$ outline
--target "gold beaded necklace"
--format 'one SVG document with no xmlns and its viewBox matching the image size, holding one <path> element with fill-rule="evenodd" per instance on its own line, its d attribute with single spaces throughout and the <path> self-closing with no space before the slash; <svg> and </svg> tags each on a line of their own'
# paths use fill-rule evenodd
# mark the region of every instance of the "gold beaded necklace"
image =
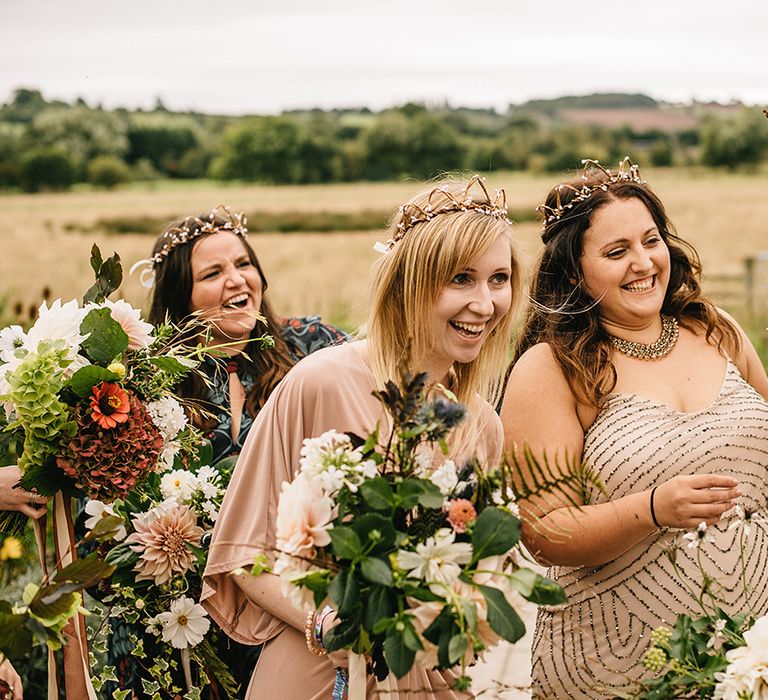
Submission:
<svg viewBox="0 0 768 700">
<path fill-rule="evenodd" d="M 661 334 L 657 340 L 649 344 L 627 340 L 608 334 L 609 340 L 613 348 L 628 356 L 644 360 L 654 360 L 662 358 L 668 355 L 676 344 L 679 334 L 678 322 L 676 318 L 661 314 L 662 328 Z"/>
</svg>

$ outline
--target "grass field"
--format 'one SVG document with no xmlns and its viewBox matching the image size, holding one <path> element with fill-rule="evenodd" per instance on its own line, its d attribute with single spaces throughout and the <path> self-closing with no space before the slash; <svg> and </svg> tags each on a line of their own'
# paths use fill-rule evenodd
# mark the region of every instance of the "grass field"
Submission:
<svg viewBox="0 0 768 700">
<path fill-rule="evenodd" d="M 78 298 L 91 282 L 88 254 L 93 241 L 107 254 L 117 250 L 127 267 L 150 252 L 154 237 L 143 234 L 108 234 L 98 230 L 81 233 L 71 231 L 94 227 L 100 218 L 147 217 L 157 220 L 157 233 L 166 221 L 224 204 L 251 212 L 355 212 L 360 210 L 391 211 L 422 187 L 418 182 L 269 187 L 248 185 L 228 185 L 202 181 L 159 183 L 109 192 L 82 190 L 68 193 L 0 196 L 5 215 L 0 224 L 4 252 L 0 259 L 0 293 L 11 302 L 22 301 L 25 306 L 37 302 L 44 287 L 50 288 L 53 297 Z M 286 234 L 260 233 L 250 237 L 265 268 L 275 309 L 286 315 L 315 313 L 351 329 L 365 316 L 369 269 L 377 255 L 371 246 L 384 235 L 379 231 Z M 698 170 L 656 170 L 643 173 L 663 199 L 679 233 L 698 248 L 707 274 L 741 275 L 745 258 L 768 246 L 768 204 L 763 177 Z M 506 187 L 510 207 L 515 210 L 534 209 L 558 178 L 505 172 L 488 178 L 490 187 Z M 527 262 L 534 259 L 539 248 L 538 223 L 522 223 L 517 227 L 520 245 Z M 148 296 L 134 279 L 128 279 L 120 293 L 134 304 L 143 304 Z"/>
</svg>

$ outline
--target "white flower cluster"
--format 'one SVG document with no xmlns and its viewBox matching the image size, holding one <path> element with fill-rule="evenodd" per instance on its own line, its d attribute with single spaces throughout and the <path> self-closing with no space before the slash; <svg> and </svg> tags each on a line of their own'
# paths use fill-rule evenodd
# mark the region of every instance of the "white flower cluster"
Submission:
<svg viewBox="0 0 768 700">
<path fill-rule="evenodd" d="M 319 437 L 305 439 L 301 450 L 300 471 L 309 477 L 318 480 L 323 490 L 331 498 L 345 485 L 354 493 L 363 481 L 378 476 L 377 465 L 373 460 L 363 460 L 361 449 L 353 449 L 351 439 L 345 434 L 330 429 Z"/>
<path fill-rule="evenodd" d="M 163 437 L 164 443 L 158 463 L 158 471 L 164 471 L 172 467 L 175 457 L 179 450 L 180 446 L 175 440 L 179 433 L 186 427 L 188 420 L 180 403 L 173 396 L 166 396 L 156 401 L 150 402 L 145 406 L 153 422 Z"/>
<path fill-rule="evenodd" d="M 189 505 L 197 511 L 198 515 L 212 522 L 216 521 L 225 490 L 221 488 L 221 478 L 219 473 L 210 466 L 205 465 L 199 468 L 196 473 L 183 469 L 168 471 L 161 476 L 160 489 L 163 496 L 166 500 L 172 500 L 181 505 Z"/>
<path fill-rule="evenodd" d="M 725 671 L 716 673 L 715 678 L 718 682 L 713 696 L 715 700 L 741 700 L 746 697 L 755 700 L 768 700 L 768 616 L 759 617 L 750 630 L 744 633 L 746 645 L 726 652 L 728 665 Z"/>
<path fill-rule="evenodd" d="M 85 528 L 89 531 L 93 529 L 101 519 L 108 516 L 119 517 L 112 504 L 106 504 L 97 500 L 91 499 L 87 501 L 84 509 L 85 513 L 90 516 L 84 523 Z M 125 525 L 119 525 L 115 532 L 113 539 L 117 541 L 121 541 L 126 538 L 127 533 Z"/>
</svg>

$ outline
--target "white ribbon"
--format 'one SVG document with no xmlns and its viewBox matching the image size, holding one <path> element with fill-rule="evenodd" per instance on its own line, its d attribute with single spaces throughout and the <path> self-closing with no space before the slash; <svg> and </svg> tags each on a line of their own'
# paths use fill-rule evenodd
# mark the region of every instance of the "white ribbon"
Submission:
<svg viewBox="0 0 768 700">
<path fill-rule="evenodd" d="M 155 282 L 155 277 L 154 262 L 150 259 L 142 259 L 133 264 L 129 271 L 129 275 L 131 275 L 138 269 L 143 267 L 139 275 L 139 281 L 142 286 L 147 289 L 152 289 Z"/>
<path fill-rule="evenodd" d="M 349 680 L 348 700 L 366 700 L 367 672 L 367 664 L 364 656 L 350 651 L 348 668 Z"/>
</svg>

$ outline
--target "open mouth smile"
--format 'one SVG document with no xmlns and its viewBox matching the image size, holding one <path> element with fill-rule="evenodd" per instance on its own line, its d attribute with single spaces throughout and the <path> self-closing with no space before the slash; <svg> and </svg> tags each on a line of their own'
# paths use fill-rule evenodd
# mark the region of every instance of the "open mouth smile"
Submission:
<svg viewBox="0 0 768 700">
<path fill-rule="evenodd" d="M 656 274 L 651 276 L 647 277 L 640 280 L 636 280 L 630 283 L 620 286 L 625 290 L 634 293 L 642 293 L 650 290 L 655 286 Z"/>
<path fill-rule="evenodd" d="M 454 329 L 462 336 L 466 338 L 473 339 L 477 338 L 481 336 L 486 326 L 486 323 L 474 324 L 466 323 L 455 321 L 449 321 L 450 326 Z"/>
<path fill-rule="evenodd" d="M 248 303 L 250 298 L 247 293 L 242 293 L 227 300 L 222 306 L 223 308 L 227 309 L 242 309 L 246 307 Z"/>
</svg>

